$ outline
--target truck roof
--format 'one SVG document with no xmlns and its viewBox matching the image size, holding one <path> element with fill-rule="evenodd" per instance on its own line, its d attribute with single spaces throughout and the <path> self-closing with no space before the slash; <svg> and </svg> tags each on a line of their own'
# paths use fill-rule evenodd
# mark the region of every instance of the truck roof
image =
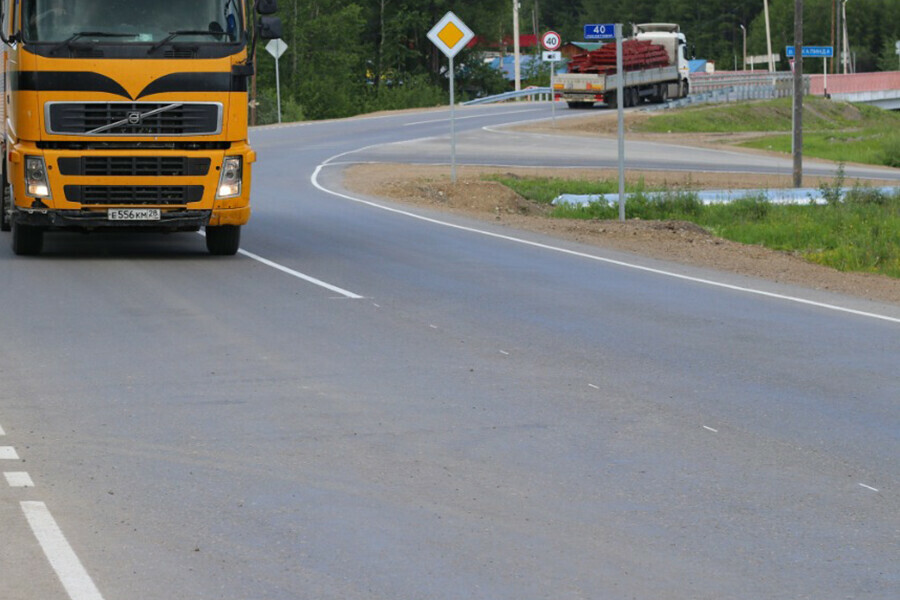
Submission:
<svg viewBox="0 0 900 600">
<path fill-rule="evenodd" d="M 635 34 L 647 32 L 680 33 L 680 28 L 678 24 L 668 23 L 644 23 L 634 25 Z"/>
</svg>

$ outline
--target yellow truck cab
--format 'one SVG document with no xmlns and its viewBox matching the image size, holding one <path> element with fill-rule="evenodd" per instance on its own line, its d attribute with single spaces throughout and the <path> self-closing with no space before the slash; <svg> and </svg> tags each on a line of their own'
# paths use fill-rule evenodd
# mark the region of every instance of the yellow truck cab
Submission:
<svg viewBox="0 0 900 600">
<path fill-rule="evenodd" d="M 240 227 L 250 220 L 251 165 L 256 157 L 248 143 L 248 81 L 253 74 L 252 57 L 257 39 L 281 37 L 277 17 L 261 16 L 248 28 L 248 19 L 276 12 L 275 0 L 2 0 L 5 134 L 0 229 L 12 230 L 12 248 L 17 255 L 40 254 L 45 231 L 117 229 L 123 230 L 205 231 L 207 249 L 214 254 L 232 255 L 239 249 Z"/>
</svg>

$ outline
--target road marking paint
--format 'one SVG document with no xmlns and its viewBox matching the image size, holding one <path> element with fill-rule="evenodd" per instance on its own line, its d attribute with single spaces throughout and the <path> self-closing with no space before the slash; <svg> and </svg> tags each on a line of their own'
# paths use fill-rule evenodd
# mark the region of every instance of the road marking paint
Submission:
<svg viewBox="0 0 900 600">
<path fill-rule="evenodd" d="M 433 324 L 429 324 L 429 327 L 432 329 L 438 329 L 438 326 L 437 326 Z"/>
<path fill-rule="evenodd" d="M 703 428 L 709 431 L 716 433 L 718 433 L 718 430 L 715 429 L 704 425 Z"/>
<path fill-rule="evenodd" d="M 521 113 L 536 112 L 542 109 L 525 109 L 523 110 L 519 110 L 500 112 L 466 116 L 458 116 L 454 119 L 458 121 L 462 120 L 491 117 L 501 115 L 516 114 Z M 405 127 L 426 124 L 445 122 L 450 122 L 449 114 L 446 118 L 436 119 L 407 123 L 403 125 Z"/>
<path fill-rule="evenodd" d="M 4 436 L 6 435 L 4 430 L 1 425 L 0 428 L 0 436 Z"/>
<path fill-rule="evenodd" d="M 14 488 L 21 487 L 34 487 L 33 481 L 27 472 L 4 472 L 4 476 L 6 479 L 9 486 Z"/>
<path fill-rule="evenodd" d="M 324 167 L 329 166 L 330 161 L 355 152 L 351 151 L 336 155 L 317 166 L 311 177 L 311 183 L 322 192 L 360 204 L 366 205 L 384 211 L 444 227 L 550 251 L 616 266 L 713 287 L 790 302 L 807 306 L 900 324 L 900 318 L 840 306 L 793 296 L 691 276 L 604 257 L 523 239 L 507 235 L 447 222 L 352 196 L 326 188 L 318 182 L 319 175 Z"/>
<path fill-rule="evenodd" d="M 52 567 L 56 573 L 71 600 L 103 600 L 102 596 L 63 534 L 53 517 L 43 502 L 25 501 L 20 504 L 30 526 Z"/>
<path fill-rule="evenodd" d="M 310 283 L 341 295 L 350 299 L 363 299 L 363 297 L 354 293 L 315 278 L 284 266 L 242 249 L 238 249 L 238 253 L 249 258 L 287 274 Z M 198 234 L 205 237 L 205 232 L 201 231 Z"/>
<path fill-rule="evenodd" d="M 594 384 L 588 384 L 588 386 L 599 391 L 600 387 Z"/>
<path fill-rule="evenodd" d="M 287 274 L 310 283 L 341 295 L 349 299 L 363 299 L 363 297 L 354 293 L 315 278 L 284 266 L 247 251 L 238 249 L 238 253 Z"/>
<path fill-rule="evenodd" d="M 8 446 L 0 446 L 0 460 L 19 460 L 19 457 L 14 447 Z"/>
<path fill-rule="evenodd" d="M 503 350 L 499 350 L 499 353 L 504 355 L 508 356 L 511 354 L 508 352 Z"/>
<path fill-rule="evenodd" d="M 874 492 L 879 492 L 879 490 L 875 488 L 862 483 L 859 483 L 860 486 Z"/>
</svg>

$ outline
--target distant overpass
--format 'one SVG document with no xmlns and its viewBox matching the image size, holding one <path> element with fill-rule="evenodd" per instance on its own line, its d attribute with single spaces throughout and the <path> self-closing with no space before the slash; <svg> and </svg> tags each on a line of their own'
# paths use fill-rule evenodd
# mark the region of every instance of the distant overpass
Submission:
<svg viewBox="0 0 900 600">
<path fill-rule="evenodd" d="M 867 103 L 889 110 L 900 110 L 900 71 L 864 73 L 841 75 L 827 75 L 827 90 L 833 99 L 843 101 Z M 821 74 L 810 74 L 810 94 L 822 96 L 825 92 L 825 76 Z"/>
</svg>

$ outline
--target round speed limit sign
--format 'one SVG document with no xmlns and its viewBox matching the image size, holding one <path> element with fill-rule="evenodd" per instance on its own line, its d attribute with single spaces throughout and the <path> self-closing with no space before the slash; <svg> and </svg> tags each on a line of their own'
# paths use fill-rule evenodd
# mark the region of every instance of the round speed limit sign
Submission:
<svg viewBox="0 0 900 600">
<path fill-rule="evenodd" d="M 548 51 L 554 51 L 560 48 L 562 42 L 561 37 L 556 31 L 549 31 L 544 33 L 541 39 L 542 46 Z"/>
</svg>

